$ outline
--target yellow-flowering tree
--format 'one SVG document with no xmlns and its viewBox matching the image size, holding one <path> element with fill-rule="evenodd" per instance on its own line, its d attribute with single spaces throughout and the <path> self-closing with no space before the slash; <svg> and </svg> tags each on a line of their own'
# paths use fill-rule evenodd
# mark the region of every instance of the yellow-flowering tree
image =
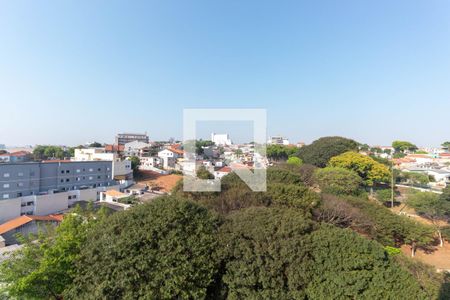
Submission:
<svg viewBox="0 0 450 300">
<path fill-rule="evenodd" d="M 390 174 L 388 167 L 376 161 L 370 157 L 356 152 L 349 151 L 342 154 L 334 157 L 330 159 L 329 165 L 332 167 L 339 167 L 355 171 L 363 180 L 364 184 L 367 186 L 372 187 L 374 184 L 382 182 L 389 182 Z"/>
</svg>

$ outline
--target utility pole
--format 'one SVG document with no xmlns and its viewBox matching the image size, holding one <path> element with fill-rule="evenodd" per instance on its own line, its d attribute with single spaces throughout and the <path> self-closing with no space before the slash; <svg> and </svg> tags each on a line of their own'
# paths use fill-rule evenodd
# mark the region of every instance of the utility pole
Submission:
<svg viewBox="0 0 450 300">
<path fill-rule="evenodd" d="M 391 159 L 391 208 L 395 207 L 394 206 L 394 184 L 395 186 L 394 179 L 394 173 L 393 160 L 393 156 Z"/>
</svg>

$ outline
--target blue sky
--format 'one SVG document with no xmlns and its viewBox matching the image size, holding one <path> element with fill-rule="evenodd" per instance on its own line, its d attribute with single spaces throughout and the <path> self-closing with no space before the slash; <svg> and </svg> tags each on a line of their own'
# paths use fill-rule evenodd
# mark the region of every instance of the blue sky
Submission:
<svg viewBox="0 0 450 300">
<path fill-rule="evenodd" d="M 389 144 L 394 139 L 410 140 L 420 145 L 438 145 L 444 140 L 450 140 L 450 1 L 442 1 L 141 1 L 19 1 L 0 1 L 0 144 L 18 145 L 29 144 L 78 144 L 90 141 L 112 142 L 117 132 L 146 131 L 155 140 L 171 137 L 182 138 L 182 108 L 266 108 L 268 112 L 268 134 L 288 136 L 292 141 L 311 141 L 321 136 L 340 135 L 373 144 Z M 230 134 L 237 136 L 239 130 Z"/>
</svg>

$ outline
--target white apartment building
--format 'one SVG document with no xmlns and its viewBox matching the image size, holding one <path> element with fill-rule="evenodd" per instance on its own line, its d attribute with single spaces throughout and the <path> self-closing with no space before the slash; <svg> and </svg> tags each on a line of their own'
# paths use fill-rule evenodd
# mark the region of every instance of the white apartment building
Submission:
<svg viewBox="0 0 450 300">
<path fill-rule="evenodd" d="M 228 146 L 232 145 L 232 142 L 228 134 L 220 134 L 212 133 L 211 136 L 211 141 L 217 146 Z"/>
</svg>

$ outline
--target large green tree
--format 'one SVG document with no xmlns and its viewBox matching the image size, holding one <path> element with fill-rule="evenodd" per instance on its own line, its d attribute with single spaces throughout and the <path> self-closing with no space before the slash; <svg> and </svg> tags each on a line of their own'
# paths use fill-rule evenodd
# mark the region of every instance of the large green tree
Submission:
<svg viewBox="0 0 450 300">
<path fill-rule="evenodd" d="M 358 151 L 358 143 L 353 140 L 341 137 L 322 137 L 311 144 L 303 147 L 298 150 L 298 155 L 303 161 L 305 163 L 314 165 L 318 167 L 325 167 L 328 163 L 330 159 L 335 156 L 339 155 L 348 151 Z"/>
<path fill-rule="evenodd" d="M 406 141 L 403 141 L 397 140 L 392 142 L 392 146 L 395 150 L 396 152 L 400 152 L 404 153 L 405 151 L 409 151 L 413 152 L 417 150 L 418 148 L 418 147 L 410 142 Z"/>
<path fill-rule="evenodd" d="M 218 227 L 218 219 L 204 208 L 192 202 L 165 197 L 161 197 L 153 201 L 113 215 L 97 226 L 96 230 L 90 233 L 78 259 L 74 283 L 65 294 L 66 299 L 198 299 L 204 298 L 216 272 L 217 264 L 213 254 L 216 248 L 217 241 L 215 234 Z"/>
<path fill-rule="evenodd" d="M 338 195 L 357 195 L 363 182 L 360 176 L 354 171 L 339 167 L 327 167 L 322 169 L 317 169 L 315 176 L 315 180 L 319 185 L 322 191 L 323 192 Z"/>
</svg>

